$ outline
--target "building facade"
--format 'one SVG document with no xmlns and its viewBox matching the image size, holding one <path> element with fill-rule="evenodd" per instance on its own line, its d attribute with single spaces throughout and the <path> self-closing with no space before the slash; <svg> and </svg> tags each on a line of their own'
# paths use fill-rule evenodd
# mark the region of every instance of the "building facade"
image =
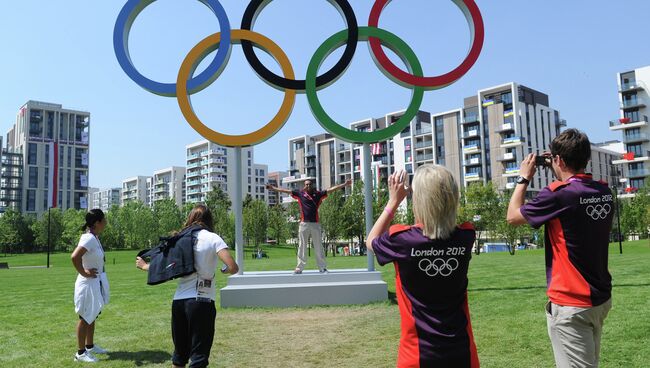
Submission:
<svg viewBox="0 0 650 368">
<path fill-rule="evenodd" d="M 156 202 L 167 199 L 173 199 L 177 206 L 181 207 L 185 202 L 186 169 L 183 167 L 172 166 L 161 170 L 155 171 L 149 186 L 150 198 L 150 202 L 153 206 Z"/>
<path fill-rule="evenodd" d="M 30 100 L 19 109 L 15 123 L 7 134 L 6 148 L 3 147 L 3 156 L 11 169 L 3 181 L 6 198 L 14 201 L 2 201 L 14 207 L 20 201 L 19 210 L 25 214 L 33 214 L 38 216 L 52 207 L 57 207 L 63 210 L 70 208 L 87 209 L 89 204 L 88 185 L 89 175 L 90 113 L 83 111 L 64 109 L 63 105 Z M 17 180 L 18 175 L 22 176 L 21 180 Z M 23 168 L 17 167 L 19 163 Z"/>
<path fill-rule="evenodd" d="M 650 83 L 650 66 L 648 66 L 617 74 L 617 79 L 620 117 L 609 122 L 610 131 L 621 131 L 625 153 L 613 162 L 622 174 L 624 193 L 632 194 L 639 188 L 643 187 L 646 179 L 650 174 L 650 129 L 648 125 L 650 98 L 648 87 Z"/>
<path fill-rule="evenodd" d="M 196 203 L 205 201 L 208 194 L 216 185 L 229 195 L 230 201 L 234 202 L 235 176 L 235 149 L 218 145 L 207 140 L 203 140 L 186 146 L 186 203 Z M 253 147 L 244 147 L 242 151 L 241 159 L 243 179 L 241 185 L 243 199 L 248 195 L 254 198 L 260 197 L 269 198 L 263 193 L 255 193 L 260 180 L 256 181 Z M 262 168 L 265 173 L 269 170 L 264 167 L 258 167 L 258 171 Z M 262 179 L 266 178 L 264 174 Z"/>
<path fill-rule="evenodd" d="M 151 202 L 151 189 L 152 177 L 148 176 L 135 176 L 123 180 L 122 185 L 120 205 L 123 206 L 127 203 L 133 201 L 139 201 L 149 206 Z"/>
<path fill-rule="evenodd" d="M 121 188 L 111 188 L 109 189 L 99 190 L 93 193 L 92 194 L 92 208 L 98 208 L 105 212 L 115 205 L 119 206 L 120 202 Z"/>
<path fill-rule="evenodd" d="M 22 206 L 22 190 L 23 168 L 23 155 L 2 145 L 2 137 L 0 137 L 0 214 L 8 209 L 21 212 Z"/>
<path fill-rule="evenodd" d="M 284 178 L 289 176 L 289 173 L 284 171 L 276 171 L 268 173 L 267 178 L 267 183 L 273 186 L 278 187 L 282 186 L 282 181 Z M 288 196 L 287 194 L 279 192 L 273 191 L 267 191 L 268 199 L 268 203 L 270 207 L 275 205 L 282 204 Z"/>
<path fill-rule="evenodd" d="M 547 150 L 551 141 L 567 123 L 559 117 L 559 112 L 549 106 L 549 99 L 547 95 L 513 82 L 477 91 L 476 95 L 464 99 L 464 107 L 440 113 L 419 112 L 402 132 L 391 139 L 370 145 L 372 181 L 375 186 L 386 182 L 388 176 L 397 170 L 403 169 L 412 175 L 419 166 L 430 163 L 440 164 L 448 168 L 462 187 L 475 182 L 492 182 L 499 190 L 512 189 L 519 174 L 519 163 L 528 152 L 541 153 Z M 289 159 L 290 177 L 283 180 L 286 185 L 295 186 L 306 179 L 315 180 L 319 188 L 326 188 L 349 179 L 355 180 L 363 179 L 364 158 L 361 145 L 342 142 L 326 133 L 315 137 L 305 136 L 289 139 Z M 350 124 L 350 128 L 357 131 L 374 131 L 393 124 L 403 115 L 404 111 L 397 111 L 379 118 L 363 120 Z M 543 172 L 530 187 L 531 192 L 539 191 L 553 180 L 551 172 Z"/>
</svg>

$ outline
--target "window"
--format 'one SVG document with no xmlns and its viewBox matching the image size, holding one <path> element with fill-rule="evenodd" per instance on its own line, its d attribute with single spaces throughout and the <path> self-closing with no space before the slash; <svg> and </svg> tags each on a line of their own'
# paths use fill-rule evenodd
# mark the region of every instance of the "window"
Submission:
<svg viewBox="0 0 650 368">
<path fill-rule="evenodd" d="M 35 203 L 36 201 L 35 190 L 27 190 L 27 201 L 26 210 L 29 211 L 35 211 Z"/>
<path fill-rule="evenodd" d="M 44 193 L 43 200 L 43 208 L 45 209 L 49 208 L 48 198 L 48 190 L 44 190 L 43 193 Z"/>
<path fill-rule="evenodd" d="M 45 147 L 44 152 L 44 164 L 45 166 L 49 166 L 49 160 L 50 146 L 51 145 L 47 144 L 43 147 Z"/>
<path fill-rule="evenodd" d="M 28 188 L 37 188 L 38 186 L 38 168 L 36 167 L 29 167 L 29 175 Z"/>
<path fill-rule="evenodd" d="M 29 143 L 28 146 L 28 164 L 31 165 L 36 165 L 37 163 L 37 144 L 35 143 Z"/>
<path fill-rule="evenodd" d="M 631 179 L 630 182 L 630 187 L 636 188 L 640 188 L 644 187 L 644 180 L 642 179 Z"/>
<path fill-rule="evenodd" d="M 46 136 L 48 138 L 53 139 L 54 137 L 54 112 L 52 111 L 48 111 L 47 114 Z"/>
<path fill-rule="evenodd" d="M 643 152 L 641 144 L 629 144 L 625 146 L 627 147 L 627 152 L 632 152 L 636 155 L 634 156 L 643 156 L 642 152 Z"/>
</svg>

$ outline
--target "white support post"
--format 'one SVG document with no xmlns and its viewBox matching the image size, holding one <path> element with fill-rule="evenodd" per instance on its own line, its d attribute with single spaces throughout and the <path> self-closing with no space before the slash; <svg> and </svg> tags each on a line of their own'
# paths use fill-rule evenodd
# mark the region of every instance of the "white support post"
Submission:
<svg viewBox="0 0 650 368">
<path fill-rule="evenodd" d="M 242 190 L 242 184 L 243 180 L 242 175 L 242 148 L 238 145 L 235 149 L 235 186 L 233 207 L 235 220 L 235 237 L 236 259 L 239 269 L 238 274 L 244 274 L 244 262 L 243 239 L 243 228 L 242 224 L 243 214 L 242 207 L 243 203 Z"/>
<path fill-rule="evenodd" d="M 365 214 L 366 236 L 366 240 L 371 230 L 373 225 L 372 181 L 371 164 L 371 155 L 369 143 L 363 143 L 363 153 L 364 161 L 363 165 L 364 183 L 364 198 Z M 375 271 L 374 260 L 374 253 L 367 249 L 367 271 Z"/>
</svg>

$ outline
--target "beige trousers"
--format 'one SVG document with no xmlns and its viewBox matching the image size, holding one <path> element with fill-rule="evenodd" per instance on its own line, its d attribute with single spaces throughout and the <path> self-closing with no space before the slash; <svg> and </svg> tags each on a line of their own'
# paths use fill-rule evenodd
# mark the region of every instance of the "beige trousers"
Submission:
<svg viewBox="0 0 650 368">
<path fill-rule="evenodd" d="M 306 264 L 307 260 L 306 254 L 308 245 L 309 238 L 311 237 L 314 248 L 317 263 L 320 271 L 326 269 L 326 263 L 323 251 L 321 239 L 321 227 L 320 223 L 310 222 L 301 222 L 299 225 L 299 245 L 297 257 L 297 264 L 296 269 L 303 270 Z"/>
</svg>

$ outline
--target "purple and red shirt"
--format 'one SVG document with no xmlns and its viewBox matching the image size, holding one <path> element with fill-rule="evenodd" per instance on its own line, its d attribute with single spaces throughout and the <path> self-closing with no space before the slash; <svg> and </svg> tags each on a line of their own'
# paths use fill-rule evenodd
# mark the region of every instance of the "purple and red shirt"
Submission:
<svg viewBox="0 0 650 368">
<path fill-rule="evenodd" d="M 537 197 L 522 206 L 520 212 L 530 225 L 536 229 L 545 224 L 547 294 L 551 302 L 563 306 L 586 307 L 598 306 L 611 298 L 611 276 L 608 271 L 608 248 L 614 210 L 613 196 L 606 183 L 593 180 L 591 174 L 578 174 L 564 182 L 557 181 L 540 191 Z"/>
<path fill-rule="evenodd" d="M 472 331 L 467 301 L 468 269 L 473 244 L 475 240 L 475 232 L 472 224 L 466 223 L 457 227 L 449 238 L 433 240 L 423 235 L 421 227 L 417 226 L 394 225 L 387 232 L 373 240 L 372 247 L 380 266 L 393 262 L 396 273 L 396 291 L 401 318 L 401 336 L 397 363 L 397 367 L 478 367 L 479 363 Z"/>
<path fill-rule="evenodd" d="M 323 199 L 327 198 L 327 191 L 320 191 L 316 190 L 311 194 L 303 190 L 292 190 L 291 196 L 298 201 L 301 215 L 301 222 L 319 222 L 318 209 Z"/>
</svg>

